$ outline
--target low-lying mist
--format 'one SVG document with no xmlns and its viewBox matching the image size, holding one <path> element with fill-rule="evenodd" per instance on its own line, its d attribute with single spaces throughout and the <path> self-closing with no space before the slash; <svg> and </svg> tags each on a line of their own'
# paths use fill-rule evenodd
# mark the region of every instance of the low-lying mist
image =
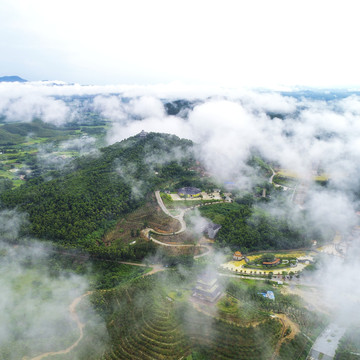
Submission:
<svg viewBox="0 0 360 360">
<path fill-rule="evenodd" d="M 54 249 L 48 244 L 41 243 L 33 239 L 21 238 L 19 234 L 20 229 L 24 222 L 24 216 L 12 211 L 0 213 L 0 324 L 0 358 L 10 360 L 20 359 L 27 355 L 29 359 L 43 353 L 61 351 L 71 346 L 80 337 L 80 330 L 74 314 L 70 312 L 69 306 L 73 303 L 75 299 L 84 294 L 89 288 L 89 283 L 86 277 L 61 268 L 58 263 L 52 261 L 51 257 L 54 253 Z M 106 338 L 106 331 L 102 322 L 92 309 L 88 298 L 83 298 L 82 305 L 75 308 L 81 322 L 85 324 L 90 322 L 100 338 Z M 73 359 L 77 358 L 75 354 Z"/>
<path fill-rule="evenodd" d="M 313 277 L 320 286 L 321 297 L 332 307 L 334 318 L 346 323 L 357 320 L 359 297 L 357 288 L 360 265 L 358 254 L 360 247 L 358 230 L 359 219 L 356 213 L 359 209 L 360 191 L 360 169 L 359 165 L 360 143 L 360 97 L 355 94 L 327 99 L 323 97 L 291 96 L 291 91 L 284 95 L 274 92 L 243 91 L 239 92 L 210 89 L 173 88 L 169 86 L 147 87 L 86 87 L 65 85 L 54 87 L 48 85 L 30 84 L 0 85 L 0 114 L 8 121 L 28 121 L 40 115 L 47 122 L 57 125 L 71 123 L 79 114 L 74 102 L 70 101 L 71 96 L 90 95 L 86 102 L 87 109 L 97 114 L 108 122 L 106 140 L 109 145 L 143 131 L 151 132 L 171 133 L 194 141 L 196 158 L 220 184 L 230 180 L 238 191 L 251 191 L 256 174 L 248 162 L 251 155 L 256 152 L 276 171 L 281 169 L 293 173 L 304 192 L 301 206 L 292 200 L 285 203 L 275 199 L 261 205 L 266 211 L 291 220 L 294 224 L 312 227 L 324 236 L 329 243 L 333 241 L 329 236 L 329 228 L 341 238 L 342 256 L 324 255 Z M 80 290 L 74 293 L 65 291 L 71 299 L 86 289 L 86 281 L 75 276 L 67 279 L 61 277 L 53 281 L 66 288 L 76 287 Z M 169 115 L 163 103 L 179 98 L 192 100 L 194 105 L 175 115 Z M 90 152 L 94 142 L 90 141 L 80 145 L 75 142 L 63 144 L 65 150 L 75 147 L 84 153 Z M 130 165 L 124 168 L 118 163 L 118 174 L 131 183 L 133 171 Z M 4 245 L 4 252 L 15 259 L 22 259 L 22 247 L 14 248 Z M 16 261 L 10 271 L 11 276 L 22 273 L 23 266 L 21 261 Z M 4 285 L 6 298 L 14 299 L 13 289 L 7 281 Z M 134 183 L 134 195 L 142 196 L 142 182 Z M 315 185 L 313 179 L 317 176 L 323 176 L 326 180 L 325 186 Z M 30 290 L 23 290 L 31 305 L 34 301 Z M 48 301 L 56 306 L 55 296 L 51 295 Z M 49 285 L 50 293 L 58 295 L 53 287 Z M 173 153 L 172 158 L 181 158 L 181 154 Z M 149 159 L 149 163 L 157 163 L 160 159 Z M 287 190 L 289 194 L 296 192 L 296 188 Z M 49 279 L 45 276 L 41 283 L 46 283 Z M 3 304 L 16 304 L 15 300 Z M 34 254 L 43 253 L 38 249 Z"/>
</svg>

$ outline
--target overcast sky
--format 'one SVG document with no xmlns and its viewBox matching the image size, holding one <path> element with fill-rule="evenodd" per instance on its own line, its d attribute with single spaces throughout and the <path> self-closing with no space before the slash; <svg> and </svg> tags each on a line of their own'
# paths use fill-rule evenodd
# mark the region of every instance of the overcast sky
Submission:
<svg viewBox="0 0 360 360">
<path fill-rule="evenodd" d="M 277 87 L 281 86 L 356 87 L 360 86 L 360 53 L 358 43 L 360 24 L 358 20 L 360 5 L 359 1 L 285 0 L 218 1 L 186 0 L 179 1 L 163 0 L 60 0 L 0 0 L 0 75 L 18 75 L 30 80 L 61 80 L 86 84 L 149 84 L 174 82 L 231 87 Z"/>
</svg>

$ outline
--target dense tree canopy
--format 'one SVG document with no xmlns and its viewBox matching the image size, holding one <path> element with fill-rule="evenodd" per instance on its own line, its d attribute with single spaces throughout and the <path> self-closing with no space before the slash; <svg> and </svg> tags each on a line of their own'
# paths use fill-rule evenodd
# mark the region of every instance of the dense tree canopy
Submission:
<svg viewBox="0 0 360 360">
<path fill-rule="evenodd" d="M 265 249 L 279 249 L 296 248 L 308 246 L 310 241 L 308 237 L 304 235 L 305 230 L 295 226 L 289 221 L 285 219 L 272 216 L 257 208 L 244 204 L 232 203 L 234 204 L 219 204 L 201 208 L 201 214 L 209 218 L 222 226 L 216 237 L 217 242 L 224 246 L 229 246 L 235 249 L 239 248 L 246 251 Z"/>
<path fill-rule="evenodd" d="M 175 136 L 156 134 L 150 134 L 145 138 L 134 137 L 102 149 L 98 157 L 84 157 L 76 159 L 65 172 L 52 172 L 43 176 L 32 179 L 19 188 L 6 191 L 0 196 L 2 208 L 10 208 L 14 207 L 29 214 L 30 226 L 30 233 L 38 237 L 50 239 L 69 244 L 79 244 L 86 248 L 94 245 L 94 239 L 99 239 L 109 225 L 138 206 L 143 202 L 143 195 L 156 188 L 169 179 L 181 179 L 185 171 L 183 167 L 186 162 L 191 160 L 190 151 L 192 143 L 187 140 L 182 140 Z M 180 155 L 175 155 L 174 149 L 179 150 L 175 153 Z M 160 171 L 163 167 L 167 171 Z"/>
</svg>

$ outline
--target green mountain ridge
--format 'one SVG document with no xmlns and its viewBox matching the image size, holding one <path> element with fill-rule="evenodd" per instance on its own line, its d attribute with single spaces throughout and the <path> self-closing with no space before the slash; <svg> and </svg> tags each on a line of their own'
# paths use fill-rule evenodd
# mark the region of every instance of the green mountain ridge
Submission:
<svg viewBox="0 0 360 360">
<path fill-rule="evenodd" d="M 44 123 L 40 120 L 35 119 L 31 122 L 27 123 L 7 123 L 3 124 L 0 128 L 0 146 L 14 145 L 26 142 L 29 135 L 33 138 L 48 138 L 63 137 L 68 134 L 70 134 L 71 130 L 65 130 L 61 128 L 58 128 L 53 125 Z"/>
<path fill-rule="evenodd" d="M 121 142 L 101 149 L 98 157 L 85 156 L 74 160 L 68 168 L 61 172 L 55 172 L 29 180 L 22 187 L 4 192 L 0 197 L 2 208 L 15 208 L 28 214 L 30 223 L 29 234 L 62 243 L 81 247 L 89 250 L 98 248 L 97 243 L 107 228 L 116 220 L 135 209 L 143 203 L 145 195 L 166 181 L 183 175 L 183 168 L 176 163 L 177 159 L 169 155 L 177 147 L 183 155 L 183 161 L 190 161 L 192 142 L 170 135 L 151 133 L 145 139 L 138 137 L 132 137 Z"/>
</svg>

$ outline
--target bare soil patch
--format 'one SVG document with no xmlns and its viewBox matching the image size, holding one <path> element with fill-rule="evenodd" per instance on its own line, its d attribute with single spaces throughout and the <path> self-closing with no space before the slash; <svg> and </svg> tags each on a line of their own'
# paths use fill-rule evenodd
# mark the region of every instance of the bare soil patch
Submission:
<svg viewBox="0 0 360 360">
<path fill-rule="evenodd" d="M 115 242 L 119 242 L 128 244 L 141 238 L 139 232 L 142 228 L 148 227 L 160 232 L 166 233 L 179 231 L 181 227 L 179 221 L 166 215 L 159 206 L 156 201 L 154 194 L 151 194 L 145 204 L 134 212 L 119 220 L 114 229 L 110 230 L 103 238 L 103 242 L 108 246 Z"/>
</svg>

